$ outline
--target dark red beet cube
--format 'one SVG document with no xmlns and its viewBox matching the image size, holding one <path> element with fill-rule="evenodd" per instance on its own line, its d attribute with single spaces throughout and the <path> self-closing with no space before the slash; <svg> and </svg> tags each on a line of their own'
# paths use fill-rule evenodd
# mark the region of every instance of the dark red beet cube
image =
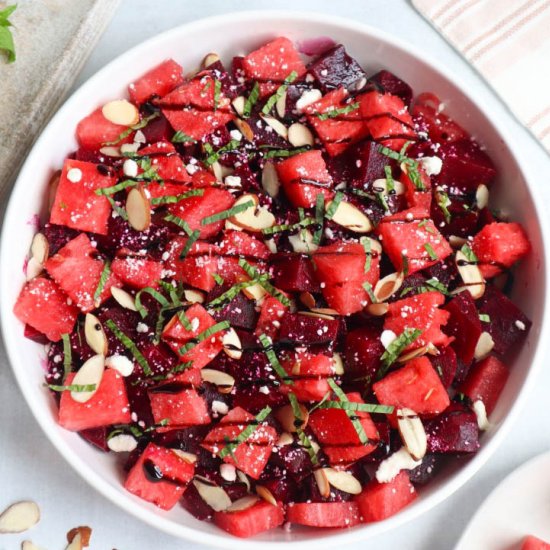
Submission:
<svg viewBox="0 0 550 550">
<path fill-rule="evenodd" d="M 364 379 L 365 386 L 369 385 L 375 378 L 376 373 L 380 367 L 381 363 L 380 358 L 385 350 L 380 340 L 380 331 L 370 327 L 362 327 L 349 332 L 346 337 L 345 344 L 345 374 L 347 380 L 352 381 L 359 378 Z"/>
<path fill-rule="evenodd" d="M 307 316 L 298 314 L 286 313 L 281 322 L 280 338 L 282 341 L 308 345 L 327 343 L 335 340 L 338 332 L 339 321 Z"/>
<path fill-rule="evenodd" d="M 433 366 L 440 377 L 444 387 L 449 388 L 455 378 L 458 366 L 456 353 L 451 346 L 444 347 L 438 355 L 432 357 L 431 360 Z"/>
<path fill-rule="evenodd" d="M 295 254 L 284 254 L 274 258 L 272 262 L 274 277 L 274 285 L 282 290 L 297 292 L 320 292 L 319 284 L 316 280 L 312 263 L 308 257 Z"/>
<path fill-rule="evenodd" d="M 381 70 L 369 78 L 369 82 L 373 83 L 382 91 L 400 97 L 407 106 L 410 107 L 413 94 L 411 87 L 405 82 L 389 71 L 385 70 Z"/>
</svg>

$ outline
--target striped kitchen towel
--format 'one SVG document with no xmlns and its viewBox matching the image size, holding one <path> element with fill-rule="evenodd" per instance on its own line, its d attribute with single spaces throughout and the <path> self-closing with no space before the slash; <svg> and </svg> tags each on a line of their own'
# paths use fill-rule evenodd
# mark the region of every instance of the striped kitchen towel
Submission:
<svg viewBox="0 0 550 550">
<path fill-rule="evenodd" d="M 541 143 L 546 150 L 550 153 L 550 0 L 411 0 L 414 6 L 483 76 L 517 117 Z"/>
</svg>

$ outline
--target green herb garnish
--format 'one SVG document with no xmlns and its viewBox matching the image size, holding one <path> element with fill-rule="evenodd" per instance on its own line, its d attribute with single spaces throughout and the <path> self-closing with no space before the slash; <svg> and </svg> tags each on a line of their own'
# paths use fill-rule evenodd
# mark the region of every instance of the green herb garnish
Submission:
<svg viewBox="0 0 550 550">
<path fill-rule="evenodd" d="M 12 25 L 8 19 L 13 12 L 17 9 L 17 5 L 10 5 L 0 11 L 0 50 L 4 51 L 7 57 L 8 63 L 13 63 L 16 59 L 15 48 L 12 34 L 10 28 Z"/>
<path fill-rule="evenodd" d="M 104 264 L 100 277 L 98 285 L 94 293 L 93 298 L 95 304 L 99 304 L 101 296 L 104 290 L 106 284 L 111 272 L 110 268 L 111 264 L 110 260 L 107 260 Z"/>
<path fill-rule="evenodd" d="M 285 79 L 281 86 L 279 86 L 275 93 L 270 97 L 262 109 L 262 114 L 268 115 L 273 107 L 286 91 L 291 83 L 297 78 L 298 74 L 296 71 L 292 71 Z"/>
<path fill-rule="evenodd" d="M 356 417 L 353 410 L 344 408 L 344 410 L 350 419 L 359 438 L 360 442 L 364 445 L 368 444 L 369 440 L 367 435 L 359 418 Z M 337 397 L 340 402 L 345 403 L 349 403 L 349 399 L 339 386 L 336 383 L 332 378 L 328 378 L 327 381 L 329 385 Z"/>
<path fill-rule="evenodd" d="M 267 279 L 263 279 L 258 271 L 251 265 L 245 260 L 241 258 L 238 263 L 240 267 L 244 270 L 251 279 L 256 279 L 261 286 L 272 296 L 276 298 L 284 305 L 288 307 L 291 305 L 290 300 L 281 292 L 276 289 Z"/>
<path fill-rule="evenodd" d="M 96 384 L 78 385 L 70 384 L 72 385 L 58 385 L 48 384 L 48 388 L 52 390 L 57 392 L 68 391 L 80 393 L 85 392 L 91 392 L 96 390 Z"/>
<path fill-rule="evenodd" d="M 264 159 L 281 158 L 285 158 L 289 157 L 306 152 L 310 150 L 310 146 L 304 146 L 299 148 L 291 149 L 272 149 L 265 152 L 263 154 Z"/>
<path fill-rule="evenodd" d="M 316 197 L 315 216 L 317 227 L 315 232 L 313 236 L 313 242 L 315 245 L 319 245 L 322 238 L 324 218 L 325 209 L 324 196 L 322 193 L 318 193 Z"/>
<path fill-rule="evenodd" d="M 469 262 L 474 263 L 478 263 L 479 261 L 476 255 L 468 244 L 464 244 L 461 248 L 460 250 Z"/>
<path fill-rule="evenodd" d="M 237 283 L 230 288 L 219 296 L 211 301 L 208 305 L 211 308 L 216 308 L 221 307 L 226 305 L 234 299 L 238 295 L 241 290 L 260 283 L 260 280 L 265 281 L 268 277 L 267 275 L 263 275 L 258 278 L 254 278 L 251 280 Z M 223 284 L 223 278 L 222 282 L 217 284 Z"/>
<path fill-rule="evenodd" d="M 407 175 L 417 190 L 427 190 L 421 178 L 417 161 L 404 155 L 405 146 L 399 153 L 387 147 L 383 146 L 379 146 L 378 151 L 382 154 L 407 166 Z M 408 141 L 405 145 L 408 145 Z"/>
<path fill-rule="evenodd" d="M 201 221 L 201 225 L 206 225 L 220 221 L 231 217 L 250 208 L 255 206 L 254 202 L 251 200 L 244 203 L 236 205 L 229 209 L 214 214 L 204 218 Z"/>
<path fill-rule="evenodd" d="M 160 115 L 157 113 L 153 113 L 153 114 L 143 119 L 139 122 L 134 125 L 130 126 L 124 131 L 113 141 L 102 143 L 106 146 L 111 146 L 116 145 L 130 135 L 134 131 L 140 130 L 146 127 L 150 121 L 158 117 Z"/>
<path fill-rule="evenodd" d="M 136 295 L 135 300 L 135 305 L 137 310 L 142 318 L 147 317 L 148 313 L 147 309 L 142 305 L 141 300 L 142 293 L 146 293 L 153 297 L 162 307 L 169 307 L 170 303 L 162 294 L 155 289 L 151 287 L 145 287 L 139 291 Z"/>
<path fill-rule="evenodd" d="M 309 437 L 302 429 L 298 428 L 296 432 L 299 439 L 303 446 L 309 454 L 312 464 L 316 466 L 320 464 L 316 453 L 311 441 Z"/>
<path fill-rule="evenodd" d="M 380 379 L 384 376 L 389 368 L 398 358 L 406 347 L 413 343 L 422 334 L 422 330 L 414 328 L 407 328 L 392 342 L 391 342 L 381 357 L 382 366 L 377 373 L 377 378 Z"/>
<path fill-rule="evenodd" d="M 184 355 L 200 343 L 215 334 L 231 327 L 229 321 L 225 320 L 214 325 L 206 329 L 206 330 L 199 334 L 189 342 L 179 348 L 178 352 L 182 355 Z"/>
<path fill-rule="evenodd" d="M 248 97 L 245 102 L 243 110 L 243 118 L 249 118 L 253 107 L 259 99 L 260 91 L 260 87 L 258 82 L 255 82 L 253 87 Z"/>
<path fill-rule="evenodd" d="M 149 199 L 152 205 L 157 205 L 174 204 L 191 197 L 199 196 L 203 196 L 204 192 L 204 188 L 196 188 L 179 195 L 168 195 Z"/>
<path fill-rule="evenodd" d="M 362 286 L 367 293 L 370 299 L 373 304 L 377 303 L 378 301 L 374 293 L 373 288 L 370 282 L 366 281 L 362 284 Z"/>
<path fill-rule="evenodd" d="M 272 341 L 269 337 L 262 333 L 258 338 L 263 347 L 267 357 L 273 369 L 281 379 L 283 383 L 289 385 L 293 385 L 293 381 L 288 377 L 288 375 L 280 363 L 276 354 L 273 349 Z"/>
<path fill-rule="evenodd" d="M 366 273 L 370 272 L 372 260 L 372 256 L 371 243 L 370 238 L 366 237 L 359 239 L 363 246 L 365 253 L 366 257 L 364 267 L 364 272 Z"/>
<path fill-rule="evenodd" d="M 197 143 L 197 140 L 188 135 L 181 131 L 177 131 L 172 137 L 171 142 L 174 143 Z"/>
<path fill-rule="evenodd" d="M 491 321 L 491 319 L 489 315 L 487 314 L 479 314 L 479 317 L 480 321 L 487 323 L 490 323 Z"/>
<path fill-rule="evenodd" d="M 223 285 L 224 283 L 224 279 L 217 273 L 213 273 L 212 276 L 218 285 Z"/>
<path fill-rule="evenodd" d="M 216 79 L 214 81 L 214 95 L 213 108 L 215 112 L 218 109 L 221 93 L 222 82 L 220 80 Z"/>
<path fill-rule="evenodd" d="M 198 230 L 194 230 L 188 238 L 187 241 L 184 246 L 180 252 L 179 259 L 181 260 L 185 259 L 187 255 L 200 236 L 200 231 Z"/>
<path fill-rule="evenodd" d="M 428 254 L 431 260 L 437 260 L 439 259 L 435 251 L 430 243 L 425 243 L 424 246 L 424 248 Z"/>
<path fill-rule="evenodd" d="M 189 225 L 187 221 L 177 216 L 171 214 L 167 214 L 164 218 L 164 220 L 175 224 L 179 227 L 190 237 L 193 233 L 193 231 Z"/>
<path fill-rule="evenodd" d="M 224 154 L 236 150 L 240 144 L 239 140 L 232 139 L 225 145 L 215 151 L 211 147 L 206 147 L 207 144 L 204 145 L 206 152 L 207 150 L 208 155 L 204 162 L 206 166 L 210 166 L 216 162 Z"/>
<path fill-rule="evenodd" d="M 72 352 L 70 338 L 70 334 L 64 333 L 66 334 L 62 334 L 63 348 L 64 357 L 63 362 L 64 372 L 63 379 L 63 383 L 72 369 Z"/>
<path fill-rule="evenodd" d="M 392 175 L 392 171 L 390 166 L 386 165 L 384 168 L 386 180 L 386 186 L 388 194 L 394 193 L 395 189 L 395 185 L 394 180 Z"/>
<path fill-rule="evenodd" d="M 348 411 L 373 413 L 384 414 L 392 414 L 395 408 L 396 407 L 377 404 L 368 404 L 345 401 L 325 401 L 317 408 L 324 409 L 340 409 Z"/>
<path fill-rule="evenodd" d="M 334 109 L 329 110 L 322 113 L 314 113 L 321 121 L 329 120 L 327 119 L 337 118 L 338 116 L 348 114 L 360 108 L 360 103 L 356 102 L 348 105 L 342 108 Z"/>
<path fill-rule="evenodd" d="M 106 198 L 110 204 L 112 208 L 120 217 L 126 221 L 128 220 L 128 216 L 124 208 L 120 207 L 116 202 L 110 195 L 106 195 Z"/>
<path fill-rule="evenodd" d="M 281 232 L 292 232 L 303 228 L 316 223 L 316 220 L 309 218 L 304 218 L 298 222 L 294 224 L 282 224 L 262 229 L 262 233 L 265 235 L 270 235 Z"/>
<path fill-rule="evenodd" d="M 331 220 L 334 216 L 341 202 L 344 198 L 344 194 L 341 192 L 337 192 L 334 197 L 332 201 L 330 203 L 326 211 L 325 216 L 327 219 Z"/>
<path fill-rule="evenodd" d="M 146 359 L 139 350 L 134 342 L 123 332 L 120 329 L 111 319 L 107 319 L 106 325 L 114 335 L 132 354 L 135 359 L 142 368 L 145 375 L 150 377 L 153 373 Z"/>
</svg>

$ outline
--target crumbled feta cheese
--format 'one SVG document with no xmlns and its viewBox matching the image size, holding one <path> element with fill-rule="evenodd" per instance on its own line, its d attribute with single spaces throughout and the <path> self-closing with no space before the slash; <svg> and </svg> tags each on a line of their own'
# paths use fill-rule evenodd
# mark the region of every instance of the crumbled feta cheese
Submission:
<svg viewBox="0 0 550 550">
<path fill-rule="evenodd" d="M 131 159 L 126 159 L 123 164 L 123 171 L 124 175 L 130 178 L 135 178 L 138 174 L 138 165 L 135 160 Z"/>
<path fill-rule="evenodd" d="M 481 431 L 486 431 L 490 428 L 490 424 L 487 417 L 486 407 L 482 400 L 478 399 L 478 400 L 474 401 L 472 405 L 472 409 L 476 416 L 478 426 Z"/>
<path fill-rule="evenodd" d="M 107 445 L 111 451 L 119 453 L 120 452 L 130 452 L 136 449 L 137 445 L 137 441 L 132 435 L 123 433 L 112 437 L 107 440 Z"/>
<path fill-rule="evenodd" d="M 214 400 L 212 403 L 211 408 L 213 412 L 219 414 L 224 415 L 228 413 L 229 411 L 227 404 L 222 401 Z"/>
<path fill-rule="evenodd" d="M 229 482 L 234 482 L 236 479 L 236 469 L 234 465 L 230 464 L 225 464 L 225 463 L 220 465 L 220 474 L 223 479 Z"/>
<path fill-rule="evenodd" d="M 123 355 L 113 355 L 106 358 L 105 361 L 105 366 L 113 369 L 118 371 L 122 376 L 126 377 L 132 374 L 134 369 L 134 365 L 132 361 Z"/>
<path fill-rule="evenodd" d="M 381 335 L 380 338 L 381 342 L 386 350 L 390 345 L 397 337 L 397 336 L 394 331 L 388 330 L 384 330 Z"/>
<path fill-rule="evenodd" d="M 420 159 L 419 161 L 428 176 L 434 175 L 438 175 L 441 171 L 442 167 L 442 159 L 436 156 L 429 156 Z"/>
<path fill-rule="evenodd" d="M 316 102 L 321 99 L 322 95 L 321 91 L 317 89 L 313 89 L 311 90 L 307 90 L 302 93 L 301 97 L 297 100 L 296 105 L 296 110 L 301 111 L 306 107 Z"/>
<path fill-rule="evenodd" d="M 422 460 L 416 462 L 408 452 L 404 446 L 400 450 L 391 455 L 380 463 L 375 475 L 378 482 L 381 483 L 389 483 L 403 470 L 412 470 L 420 465 Z"/>
<path fill-rule="evenodd" d="M 70 182 L 75 183 L 77 183 L 81 181 L 82 177 L 82 173 L 80 169 L 76 168 L 72 168 L 68 170 L 67 174 L 67 178 Z"/>
</svg>

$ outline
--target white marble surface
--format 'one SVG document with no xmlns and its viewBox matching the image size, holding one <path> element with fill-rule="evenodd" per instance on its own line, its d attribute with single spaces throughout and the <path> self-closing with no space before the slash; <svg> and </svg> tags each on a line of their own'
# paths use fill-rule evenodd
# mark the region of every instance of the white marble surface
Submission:
<svg viewBox="0 0 550 550">
<path fill-rule="evenodd" d="M 199 547 L 172 538 L 142 524 L 94 492 L 62 459 L 42 434 L 23 401 L 2 352 L 0 377 L 0 507 L 14 500 L 31 497 L 40 503 L 43 513 L 42 522 L 25 536 L 42 547 L 51 550 L 64 548 L 65 533 L 74 526 L 83 524 L 93 526 L 92 549 L 144 550 L 159 549 L 165 550 L 194 549 Z M 198 2 L 171 0 L 123 0 L 119 10 L 78 78 L 78 83 L 82 83 L 108 61 L 143 39 L 179 24 L 210 15 L 236 10 L 279 8 L 322 11 L 359 20 L 398 35 L 423 48 L 460 76 L 465 86 L 474 88 L 485 102 L 498 103 L 494 95 L 477 75 L 412 8 L 405 0 L 308 0 L 296 1 L 204 0 Z M 490 491 L 506 474 L 529 458 L 550 448 L 550 408 L 548 404 L 550 368 L 542 373 L 528 404 L 506 441 L 483 469 L 465 486 L 445 502 L 421 518 L 393 532 L 368 542 L 368 546 L 380 550 L 443 550 L 452 549 L 472 515 Z M 550 162 L 546 154 L 504 108 L 497 105 L 496 113 L 516 136 L 517 149 L 535 175 L 539 174 L 541 187 L 550 200 L 550 191 L 545 180 L 549 172 Z M 0 550 L 17 550 L 24 536 L 0 536 Z M 228 539 L 228 548 L 236 546 L 237 542 Z M 367 544 L 357 544 L 356 549 L 364 548 Z"/>
</svg>

